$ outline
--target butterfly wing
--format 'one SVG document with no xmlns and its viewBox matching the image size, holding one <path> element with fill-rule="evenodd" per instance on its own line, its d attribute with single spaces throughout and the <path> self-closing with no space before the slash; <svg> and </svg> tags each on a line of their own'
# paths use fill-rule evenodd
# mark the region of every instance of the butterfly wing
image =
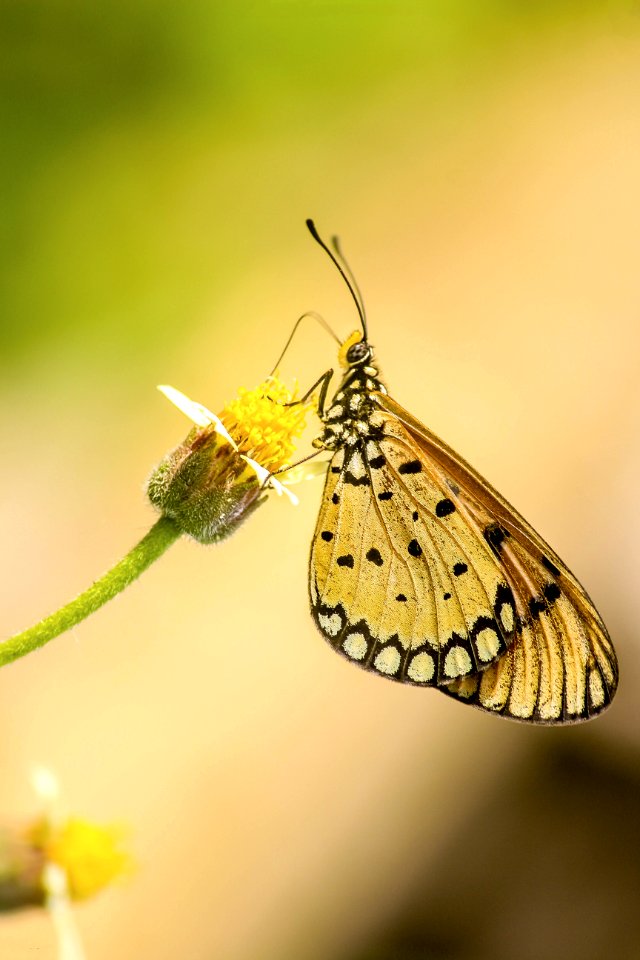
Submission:
<svg viewBox="0 0 640 960">
<path fill-rule="evenodd" d="M 458 488 L 426 457 L 419 443 L 396 416 L 381 410 L 371 416 L 370 424 L 377 432 L 376 438 L 338 449 L 331 461 L 310 556 L 310 589 L 312 613 L 320 630 L 337 651 L 364 667 L 397 680 L 422 685 L 443 685 L 475 675 L 505 653 L 516 636 L 517 616 L 515 599 L 499 559 L 478 530 L 476 521 L 459 500 Z"/>
<path fill-rule="evenodd" d="M 514 599 L 516 615 L 516 638 L 504 655 L 491 662 L 486 669 L 442 686 L 443 692 L 492 712 L 522 720 L 547 723 L 559 723 L 589 719 L 609 705 L 617 687 L 618 673 L 616 656 L 606 628 L 586 591 L 554 552 L 518 512 L 461 457 L 389 397 L 378 394 L 376 400 L 382 410 L 405 428 L 439 481 L 459 490 L 451 496 L 460 511 L 465 512 L 493 553 Z"/>
</svg>

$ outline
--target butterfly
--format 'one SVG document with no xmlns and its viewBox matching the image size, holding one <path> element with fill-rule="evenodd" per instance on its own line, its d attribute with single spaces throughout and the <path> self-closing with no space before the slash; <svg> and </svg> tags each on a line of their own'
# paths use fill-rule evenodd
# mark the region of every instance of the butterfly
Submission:
<svg viewBox="0 0 640 960">
<path fill-rule="evenodd" d="M 587 720 L 609 706 L 619 681 L 616 657 L 607 629 L 584 588 L 539 534 L 472 466 L 389 396 L 377 368 L 368 335 L 362 297 L 334 237 L 332 250 L 320 237 L 311 219 L 306 226 L 339 270 L 357 306 L 361 327 L 340 346 L 339 359 L 343 372 L 339 388 L 325 409 L 331 370 L 312 387 L 320 387 L 318 410 L 324 429 L 313 445 L 332 454 L 310 553 L 309 588 L 313 620 L 332 647 L 350 661 L 381 676 L 422 687 L 433 687 L 458 700 L 511 719 L 548 725 Z"/>
</svg>

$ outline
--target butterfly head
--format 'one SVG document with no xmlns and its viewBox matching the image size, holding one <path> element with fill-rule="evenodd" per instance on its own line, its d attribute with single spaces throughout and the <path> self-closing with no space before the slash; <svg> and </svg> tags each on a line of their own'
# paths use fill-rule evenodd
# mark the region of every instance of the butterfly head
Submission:
<svg viewBox="0 0 640 960">
<path fill-rule="evenodd" d="M 373 352 L 371 347 L 368 342 L 364 339 L 362 331 L 356 330 L 342 343 L 338 355 L 339 362 L 344 371 L 357 367 L 369 365 L 373 357 Z"/>
</svg>

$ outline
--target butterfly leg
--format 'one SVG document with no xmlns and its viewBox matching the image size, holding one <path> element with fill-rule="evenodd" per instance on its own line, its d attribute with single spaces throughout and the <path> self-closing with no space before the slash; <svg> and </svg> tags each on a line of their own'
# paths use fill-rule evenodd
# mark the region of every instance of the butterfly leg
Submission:
<svg viewBox="0 0 640 960">
<path fill-rule="evenodd" d="M 306 402 L 314 393 L 319 386 L 320 388 L 318 397 L 317 414 L 320 419 L 324 421 L 324 408 L 329 385 L 334 371 L 330 369 L 318 378 L 318 379 L 304 395 L 302 398 L 283 405 L 286 407 L 292 407 Z"/>
<path fill-rule="evenodd" d="M 286 465 L 282 467 L 270 474 L 270 477 L 274 477 L 287 472 L 293 470 L 301 465 L 318 456 L 318 455 L 325 447 L 318 447 L 314 452 L 291 464 Z M 318 472 L 326 472 L 323 470 Z M 268 482 L 268 478 L 265 482 Z"/>
</svg>

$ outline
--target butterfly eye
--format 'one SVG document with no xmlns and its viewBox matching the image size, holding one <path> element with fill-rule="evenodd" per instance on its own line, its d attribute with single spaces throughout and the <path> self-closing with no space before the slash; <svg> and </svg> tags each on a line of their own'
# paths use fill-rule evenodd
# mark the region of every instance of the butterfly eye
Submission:
<svg viewBox="0 0 640 960">
<path fill-rule="evenodd" d="M 350 347 L 346 355 L 347 364 L 354 365 L 366 362 L 371 358 L 371 351 L 369 346 L 366 342 L 361 340 Z"/>
</svg>

